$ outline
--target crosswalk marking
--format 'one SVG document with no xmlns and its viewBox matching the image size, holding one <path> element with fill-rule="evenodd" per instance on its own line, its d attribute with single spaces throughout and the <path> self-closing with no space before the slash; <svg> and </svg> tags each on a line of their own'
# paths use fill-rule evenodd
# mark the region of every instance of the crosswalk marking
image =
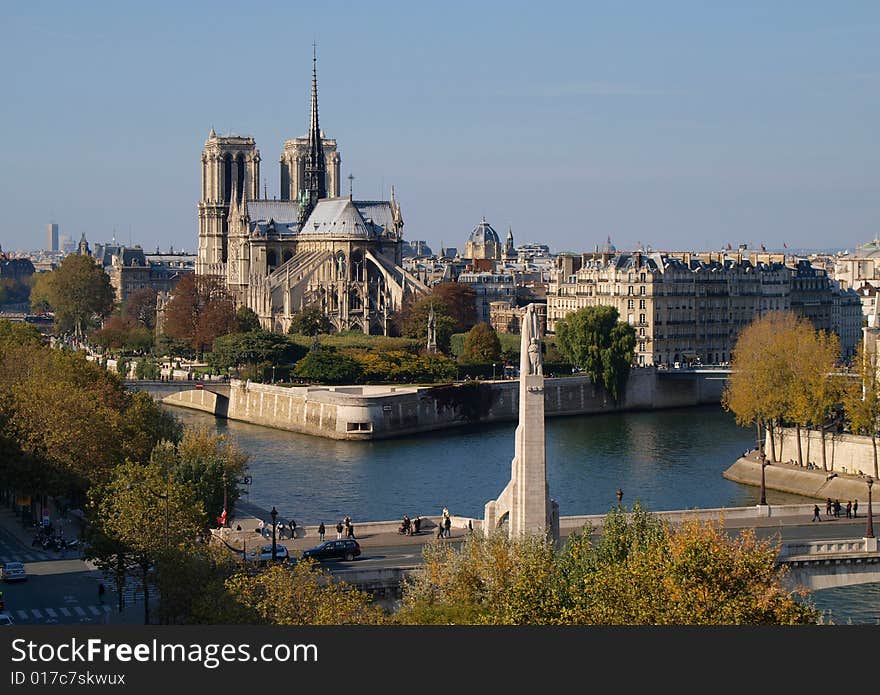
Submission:
<svg viewBox="0 0 880 695">
<path fill-rule="evenodd" d="M 62 607 L 58 610 L 60 610 L 62 614 L 66 617 L 70 617 L 72 614 L 69 609 L 65 608 L 66 607 Z"/>
<path fill-rule="evenodd" d="M 26 611 L 22 610 L 17 610 L 17 614 L 20 618 L 24 620 L 28 620 L 29 616 Z"/>
<path fill-rule="evenodd" d="M 88 608 L 93 615 L 100 616 L 102 611 L 98 610 L 95 606 L 89 606 Z"/>
<path fill-rule="evenodd" d="M 41 611 L 38 609 L 31 609 L 31 611 L 35 618 L 40 619 L 43 617 Z"/>
<path fill-rule="evenodd" d="M 74 606 L 74 610 L 78 616 L 85 616 L 86 614 L 84 610 L 79 606 Z"/>
<path fill-rule="evenodd" d="M 52 618 L 57 618 L 57 614 L 55 610 L 51 608 L 46 608 L 46 613 Z"/>
</svg>

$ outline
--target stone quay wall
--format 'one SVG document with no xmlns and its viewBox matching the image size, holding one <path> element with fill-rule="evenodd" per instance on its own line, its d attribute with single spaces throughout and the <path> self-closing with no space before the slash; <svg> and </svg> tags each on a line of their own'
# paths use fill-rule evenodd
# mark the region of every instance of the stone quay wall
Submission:
<svg viewBox="0 0 880 695">
<path fill-rule="evenodd" d="M 871 437 L 842 433 L 825 432 L 825 461 L 829 471 L 850 474 L 874 474 L 874 457 Z M 822 438 L 819 430 L 810 430 L 802 428 L 800 432 L 801 448 L 804 464 L 811 463 L 822 469 Z M 774 436 L 775 451 L 777 460 L 786 462 L 798 460 L 797 449 L 797 430 L 793 428 L 780 428 Z M 768 432 L 765 441 L 765 453 L 769 458 L 771 451 Z M 878 456 L 880 456 L 880 441 L 878 441 Z"/>
<path fill-rule="evenodd" d="M 518 418 L 519 382 L 515 380 L 468 383 L 433 387 L 382 386 L 288 387 L 233 381 L 229 384 L 229 397 L 204 391 L 186 391 L 163 398 L 162 402 L 178 406 L 194 408 L 244 422 L 337 439 L 366 440 L 394 437 L 482 422 L 514 421 Z M 720 403 L 725 378 L 709 371 L 667 375 L 651 367 L 631 371 L 624 398 L 617 404 L 587 377 L 547 378 L 544 385 L 545 416 L 555 416 L 671 408 Z"/>
</svg>

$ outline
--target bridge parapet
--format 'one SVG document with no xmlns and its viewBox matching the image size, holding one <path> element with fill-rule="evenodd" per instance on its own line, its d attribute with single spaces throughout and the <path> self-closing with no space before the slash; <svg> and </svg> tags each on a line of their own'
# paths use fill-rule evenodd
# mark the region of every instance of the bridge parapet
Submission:
<svg viewBox="0 0 880 695">
<path fill-rule="evenodd" d="M 822 556 L 831 556 L 838 557 L 842 555 L 877 553 L 876 542 L 870 543 L 874 539 L 860 538 L 862 539 L 828 540 L 792 543 L 783 544 L 779 553 L 780 560 L 791 560 L 795 558 Z"/>
</svg>

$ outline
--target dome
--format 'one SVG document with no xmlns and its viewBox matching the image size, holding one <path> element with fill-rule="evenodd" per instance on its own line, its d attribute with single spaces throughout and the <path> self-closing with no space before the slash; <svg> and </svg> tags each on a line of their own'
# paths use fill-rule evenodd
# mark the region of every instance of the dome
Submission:
<svg viewBox="0 0 880 695">
<path fill-rule="evenodd" d="M 497 233 L 485 219 L 484 217 L 479 225 L 477 225 L 470 234 L 468 241 L 474 244 L 484 245 L 490 242 L 494 242 L 496 244 L 500 244 L 499 238 Z"/>
</svg>

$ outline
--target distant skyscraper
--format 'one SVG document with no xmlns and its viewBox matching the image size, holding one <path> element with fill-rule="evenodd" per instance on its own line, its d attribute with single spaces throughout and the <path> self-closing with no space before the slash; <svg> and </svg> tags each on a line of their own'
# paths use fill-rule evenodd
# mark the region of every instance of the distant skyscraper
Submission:
<svg viewBox="0 0 880 695">
<path fill-rule="evenodd" d="M 47 225 L 47 250 L 51 252 L 55 252 L 59 251 L 59 225 L 55 223 L 51 223 Z"/>
</svg>

